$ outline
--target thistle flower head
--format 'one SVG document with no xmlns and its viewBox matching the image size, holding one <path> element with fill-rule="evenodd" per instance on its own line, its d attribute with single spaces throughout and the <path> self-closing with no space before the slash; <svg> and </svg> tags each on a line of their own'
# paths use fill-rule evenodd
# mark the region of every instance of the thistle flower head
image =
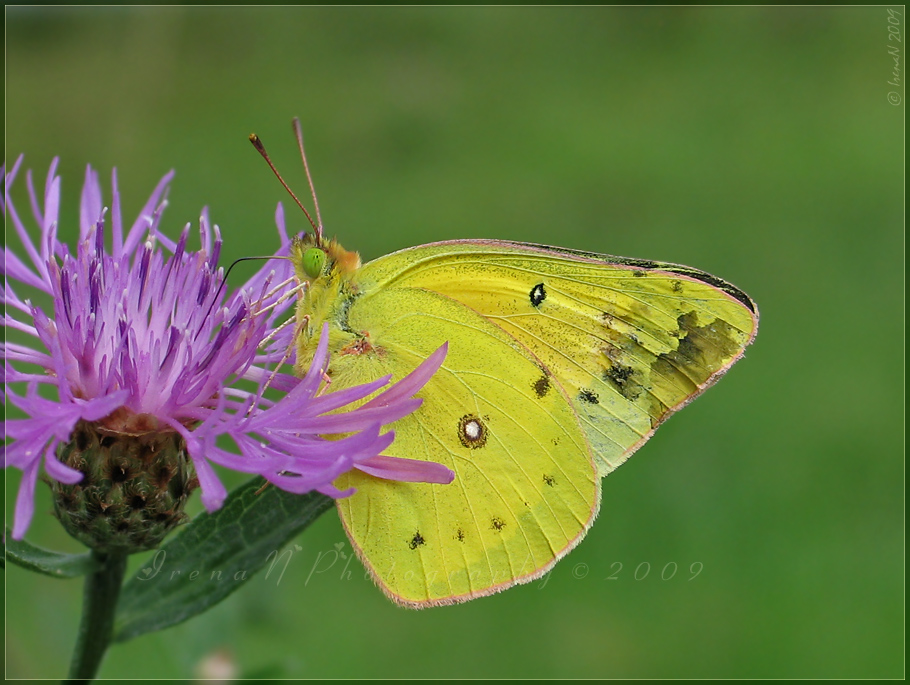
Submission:
<svg viewBox="0 0 910 685">
<path fill-rule="evenodd" d="M 23 341 L 2 342 L 5 399 L 27 416 L 7 421 L 3 464 L 23 470 L 12 537 L 22 538 L 33 514 L 35 482 L 42 462 L 55 494 L 55 511 L 68 531 L 91 546 L 142 549 L 154 546 L 182 517 L 183 502 L 198 482 L 206 508 L 218 509 L 227 494 L 212 465 L 260 475 L 293 493 L 314 490 L 342 497 L 331 481 L 352 467 L 402 480 L 450 482 L 452 472 L 437 464 L 394 459 L 380 455 L 395 437 L 381 428 L 414 410 L 421 402 L 413 397 L 443 361 L 443 347 L 397 385 L 353 410 L 349 406 L 377 392 L 389 379 L 334 393 L 322 394 L 328 335 L 324 335 L 309 372 L 301 379 L 269 369 L 289 360 L 293 329 L 279 323 L 293 299 L 286 295 L 294 282 L 290 262 L 278 259 L 262 268 L 239 289 L 228 293 L 218 261 L 222 242 L 218 226 L 211 226 L 205 209 L 199 220 L 200 250 L 189 249 L 190 224 L 174 242 L 159 231 L 170 173 L 162 179 L 129 229 L 123 229 L 116 172 L 112 173 L 112 207 L 105 207 L 97 174 L 88 167 L 81 199 L 79 240 L 74 254 L 57 236 L 61 184 L 53 161 L 40 199 L 28 172 L 25 184 L 41 238 L 35 243 L 8 194 L 21 164 L 21 157 L 5 177 L 4 214 L 21 242 L 22 256 L 4 247 L 3 324 Z M 289 244 L 280 205 L 276 217 L 281 244 L 278 255 L 287 255 Z M 53 302 L 49 311 L 16 293 L 24 287 Z M 286 394 L 278 401 L 264 398 L 266 383 Z M 234 443 L 236 454 L 215 444 L 222 435 Z M 321 435 L 346 433 L 342 440 L 324 440 Z M 241 379 L 254 382 L 244 389 L 230 385 Z"/>
</svg>

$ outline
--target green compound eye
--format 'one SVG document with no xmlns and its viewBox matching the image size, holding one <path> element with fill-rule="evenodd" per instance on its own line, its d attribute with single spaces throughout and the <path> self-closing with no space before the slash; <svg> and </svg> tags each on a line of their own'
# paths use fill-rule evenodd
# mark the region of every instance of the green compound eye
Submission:
<svg viewBox="0 0 910 685">
<path fill-rule="evenodd" d="M 302 260 L 303 269 L 307 276 L 314 279 L 321 275 L 326 261 L 326 254 L 324 250 L 315 247 L 307 249 L 304 253 Z"/>
</svg>

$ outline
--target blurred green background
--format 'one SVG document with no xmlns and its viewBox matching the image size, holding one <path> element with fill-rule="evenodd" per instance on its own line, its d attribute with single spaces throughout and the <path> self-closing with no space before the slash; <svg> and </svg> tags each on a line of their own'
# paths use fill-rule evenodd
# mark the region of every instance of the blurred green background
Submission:
<svg viewBox="0 0 910 685">
<path fill-rule="evenodd" d="M 414 244 L 465 237 L 504 238 L 691 265 L 729 279 L 752 295 L 764 315 L 756 344 L 719 385 L 663 427 L 630 463 L 605 480 L 602 514 L 584 542 L 543 581 L 463 605 L 415 612 L 395 607 L 366 579 L 357 561 L 312 572 L 318 555 L 347 540 L 333 511 L 302 536 L 280 584 L 259 574 L 217 608 L 185 624 L 112 648 L 101 677 L 191 677 L 212 657 L 232 662 L 239 677 L 622 677 L 805 678 L 903 676 L 904 105 L 888 103 L 892 70 L 886 8 L 517 8 L 43 8 L 6 9 L 6 160 L 20 154 L 41 180 L 53 155 L 62 157 L 65 235 L 74 235 L 85 163 L 99 169 L 106 189 L 117 166 L 125 216 L 131 221 L 162 174 L 177 169 L 163 226 L 173 235 L 206 204 L 225 235 L 225 260 L 275 250 L 274 207 L 283 201 L 294 229 L 305 224 L 245 137 L 256 130 L 292 187 L 306 197 L 306 184 L 288 124 L 300 116 L 326 228 L 368 259 Z M 8 567 L 5 573 L 7 676 L 57 679 L 65 674 L 78 622 L 81 582 L 56 580 Z M 80 552 L 54 520 L 46 486 L 41 485 L 29 540 L 49 548 Z M 7 514 L 11 513 L 19 472 L 7 473 Z"/>
</svg>

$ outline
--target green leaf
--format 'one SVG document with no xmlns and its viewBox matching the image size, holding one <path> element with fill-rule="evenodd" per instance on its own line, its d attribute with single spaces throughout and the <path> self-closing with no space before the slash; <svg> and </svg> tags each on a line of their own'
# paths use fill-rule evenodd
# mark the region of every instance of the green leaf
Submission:
<svg viewBox="0 0 910 685">
<path fill-rule="evenodd" d="M 7 527 L 5 535 L 5 558 L 14 563 L 24 568 L 58 578 L 75 578 L 95 571 L 98 567 L 97 561 L 92 558 L 90 553 L 76 554 L 67 554 L 44 549 L 36 546 L 24 540 L 14 540 L 11 536 L 11 532 Z"/>
<path fill-rule="evenodd" d="M 123 641 L 182 622 L 206 610 L 239 588 L 258 570 L 275 559 L 281 547 L 333 505 L 334 500 L 318 493 L 295 495 L 270 486 L 257 495 L 265 481 L 257 477 L 233 491 L 218 511 L 197 516 L 174 538 L 161 546 L 147 566 L 125 585 L 121 593 L 115 625 L 115 641 Z"/>
</svg>

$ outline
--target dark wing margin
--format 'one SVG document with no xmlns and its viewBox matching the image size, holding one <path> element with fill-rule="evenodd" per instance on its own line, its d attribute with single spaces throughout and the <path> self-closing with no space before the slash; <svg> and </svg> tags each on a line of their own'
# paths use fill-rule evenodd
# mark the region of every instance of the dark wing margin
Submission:
<svg viewBox="0 0 910 685">
<path fill-rule="evenodd" d="M 758 313 L 757 307 L 753 300 L 744 292 L 732 284 L 709 273 L 687 266 L 670 263 L 664 263 L 655 261 L 621 257 L 566 248 L 530 243 L 502 241 L 498 243 L 517 247 L 550 251 L 633 268 L 648 271 L 654 270 L 680 274 L 701 281 L 726 293 L 740 302 L 754 314 Z"/>
</svg>

